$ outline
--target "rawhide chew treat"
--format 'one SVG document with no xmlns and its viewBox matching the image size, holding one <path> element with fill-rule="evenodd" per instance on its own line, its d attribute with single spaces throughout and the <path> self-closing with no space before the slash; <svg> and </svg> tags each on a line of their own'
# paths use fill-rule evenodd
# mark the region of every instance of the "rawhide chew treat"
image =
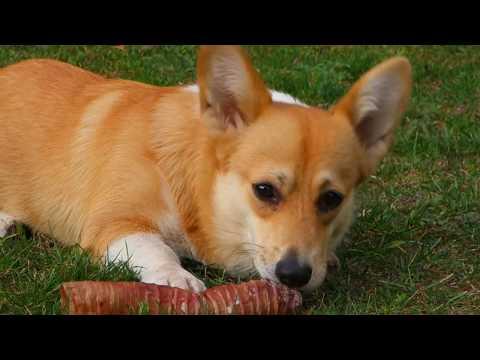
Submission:
<svg viewBox="0 0 480 360">
<path fill-rule="evenodd" d="M 299 292 L 269 281 L 259 280 L 235 285 L 224 285 L 211 288 L 200 294 L 189 291 L 171 287 L 132 282 L 98 282 L 92 281 L 64 283 L 60 288 L 62 309 L 67 313 L 73 315 L 123 315 L 145 313 L 153 315 L 278 315 L 295 313 L 302 303 L 302 298 Z"/>
</svg>

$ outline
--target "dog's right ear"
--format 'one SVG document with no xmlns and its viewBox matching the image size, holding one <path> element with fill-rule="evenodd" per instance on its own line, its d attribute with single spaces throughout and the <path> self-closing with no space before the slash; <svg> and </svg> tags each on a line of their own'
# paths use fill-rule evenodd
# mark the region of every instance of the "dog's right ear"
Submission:
<svg viewBox="0 0 480 360">
<path fill-rule="evenodd" d="M 412 86 L 412 69 L 408 59 L 397 57 L 382 63 L 371 70 L 360 79 L 343 99 L 333 108 L 333 112 L 342 113 L 349 119 L 356 132 L 358 138 L 366 151 L 366 161 L 364 173 L 369 175 L 373 173 L 386 154 L 393 142 L 394 133 L 409 102 Z"/>
<path fill-rule="evenodd" d="M 271 95 L 260 76 L 253 66 L 247 54 L 238 46 L 201 46 L 199 53 L 197 71 L 197 80 L 200 91 L 200 101 L 203 117 L 209 127 L 223 131 L 240 129 L 254 122 L 264 108 L 271 103 Z"/>
</svg>

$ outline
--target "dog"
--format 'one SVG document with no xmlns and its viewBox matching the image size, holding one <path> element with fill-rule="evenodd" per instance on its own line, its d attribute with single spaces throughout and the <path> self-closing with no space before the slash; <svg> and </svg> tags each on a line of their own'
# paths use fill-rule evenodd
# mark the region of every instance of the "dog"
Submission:
<svg viewBox="0 0 480 360">
<path fill-rule="evenodd" d="M 412 70 L 408 59 L 398 57 L 385 61 L 365 74 L 337 104 L 327 110 L 305 104 L 289 95 L 268 89 L 243 47 L 223 46 L 200 46 L 198 53 L 197 84 L 188 86 L 158 87 L 132 81 L 108 79 L 65 63 L 44 59 L 28 60 L 0 69 L 0 237 L 14 221 L 26 224 L 36 231 L 47 234 L 66 245 L 78 245 L 99 260 L 127 263 L 137 271 L 141 282 L 175 287 L 200 292 L 205 289 L 205 284 L 181 266 L 180 258 L 190 258 L 242 277 L 256 275 L 307 292 L 315 291 L 324 281 L 329 264 L 338 263 L 335 252 L 353 222 L 355 191 L 366 178 L 373 174 L 391 146 L 398 126 L 409 102 L 412 84 Z"/>
</svg>

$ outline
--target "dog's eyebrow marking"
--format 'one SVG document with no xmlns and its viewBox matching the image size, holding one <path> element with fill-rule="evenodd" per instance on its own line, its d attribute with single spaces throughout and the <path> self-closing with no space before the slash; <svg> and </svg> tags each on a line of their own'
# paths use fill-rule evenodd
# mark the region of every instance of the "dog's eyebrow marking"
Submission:
<svg viewBox="0 0 480 360">
<path fill-rule="evenodd" d="M 287 180 L 287 175 L 283 173 L 277 173 L 273 175 L 275 175 L 275 176 L 278 180 L 282 186 L 286 184 Z"/>
<path fill-rule="evenodd" d="M 293 175 L 291 171 L 286 169 L 283 169 L 279 170 L 275 170 L 270 172 L 270 176 L 274 177 L 278 182 L 281 187 L 290 186 L 292 181 Z"/>
</svg>

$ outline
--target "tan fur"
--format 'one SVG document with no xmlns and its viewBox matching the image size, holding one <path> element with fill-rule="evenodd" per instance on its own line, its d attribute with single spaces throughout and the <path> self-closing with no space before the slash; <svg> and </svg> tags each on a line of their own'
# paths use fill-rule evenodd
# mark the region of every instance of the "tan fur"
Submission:
<svg viewBox="0 0 480 360">
<path fill-rule="evenodd" d="M 200 260 L 234 270 L 251 272 L 254 266 L 267 266 L 279 261 L 288 249 L 294 248 L 305 261 L 311 262 L 318 273 L 317 287 L 323 278 L 326 262 L 351 224 L 354 189 L 372 171 L 387 152 L 382 149 L 370 152 L 356 132 L 357 96 L 369 78 L 377 78 L 377 73 L 369 74 L 331 111 L 272 102 L 269 92 L 241 48 L 220 46 L 201 48 L 198 70 L 200 96 L 179 87 L 161 88 L 124 80 L 109 80 L 66 64 L 50 60 L 31 60 L 4 68 L 0 72 L 0 211 L 56 238 L 66 244 L 78 244 L 101 257 L 111 242 L 120 237 L 136 233 L 165 233 L 182 243 L 181 247 Z M 252 183 L 268 181 L 278 185 L 285 200 L 275 208 L 262 204 L 252 193 Z M 330 214 L 320 216 L 315 209 L 315 201 L 323 190 L 336 189 L 347 196 L 343 206 Z M 403 113 L 409 93 L 410 71 L 405 60 L 398 59 L 374 71 L 395 71 L 404 85 L 401 106 L 393 110 L 396 120 Z M 388 129 L 385 148 L 390 146 L 398 121 Z"/>
</svg>

